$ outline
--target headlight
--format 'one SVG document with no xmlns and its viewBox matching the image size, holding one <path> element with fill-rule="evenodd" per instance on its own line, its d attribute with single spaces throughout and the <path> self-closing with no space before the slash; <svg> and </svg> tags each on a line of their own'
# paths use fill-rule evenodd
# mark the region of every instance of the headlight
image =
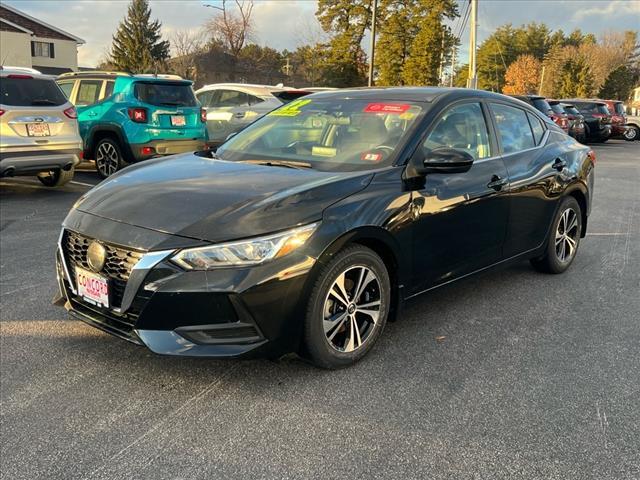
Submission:
<svg viewBox="0 0 640 480">
<path fill-rule="evenodd" d="M 255 238 L 248 240 L 182 250 L 172 257 L 172 261 L 184 268 L 190 270 L 206 270 L 224 267 L 242 266 L 259 264 L 269 260 L 281 257 L 295 250 L 304 244 L 317 227 L 318 223 L 309 225 L 267 236 Z"/>
</svg>

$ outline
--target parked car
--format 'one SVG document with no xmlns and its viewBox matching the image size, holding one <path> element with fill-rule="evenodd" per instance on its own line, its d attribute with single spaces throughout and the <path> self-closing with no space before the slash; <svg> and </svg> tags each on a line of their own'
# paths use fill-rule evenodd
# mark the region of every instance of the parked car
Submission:
<svg viewBox="0 0 640 480">
<path fill-rule="evenodd" d="M 626 140 L 631 141 L 640 140 L 640 116 L 634 116 L 628 115 L 626 118 L 626 123 L 627 129 L 624 136 Z"/>
<path fill-rule="evenodd" d="M 626 138 L 627 124 L 625 107 L 623 102 L 618 100 L 600 100 L 607 105 L 607 108 L 611 114 L 611 125 L 612 129 L 611 138 Z"/>
<path fill-rule="evenodd" d="M 58 76 L 58 84 L 78 110 L 80 130 L 84 143 L 84 158 L 95 160 L 96 170 L 102 178 L 108 177 L 128 164 L 160 156 L 201 150 L 206 148 L 206 130 L 204 112 L 194 96 L 192 82 L 173 75 L 134 75 L 116 72 L 72 72 Z"/>
<path fill-rule="evenodd" d="M 553 112 L 549 116 L 565 133 L 569 133 L 570 124 L 567 112 L 566 112 L 564 107 L 560 101 L 547 99 L 552 111 Z"/>
<path fill-rule="evenodd" d="M 536 95 L 512 95 L 512 96 L 529 104 L 548 117 L 568 134 L 568 119 L 559 101 L 554 101 L 554 105 L 552 106 L 550 101 L 544 97 Z"/>
<path fill-rule="evenodd" d="M 29 68 L 2 66 L 0 70 L 0 177 L 13 176 L 36 176 L 44 186 L 58 187 L 67 183 L 73 178 L 75 166 L 79 163 L 82 150 L 82 141 L 79 134 L 76 110 L 58 87 L 54 78 Z"/>
<path fill-rule="evenodd" d="M 267 113 L 289 102 L 311 93 L 309 90 L 298 90 L 281 86 L 224 83 L 207 85 L 196 91 L 196 96 L 206 111 L 209 142 L 211 146 L 217 146 L 224 142 L 230 135 L 237 132 Z"/>
<path fill-rule="evenodd" d="M 561 103 L 567 115 L 569 122 L 569 134 L 580 142 L 585 144 L 586 140 L 584 117 L 576 108 L 573 104 Z"/>
<path fill-rule="evenodd" d="M 607 141 L 611 136 L 612 131 L 611 122 L 611 115 L 605 103 L 597 100 L 573 99 L 562 99 L 562 103 L 569 103 L 575 106 L 578 111 L 584 116 L 585 132 L 587 142 L 597 142 L 602 143 Z"/>
<path fill-rule="evenodd" d="M 277 356 L 296 350 L 320 367 L 337 368 L 356 362 L 369 352 L 403 301 L 488 268 L 529 259 L 538 270 L 560 274 L 570 267 L 586 231 L 593 190 L 595 157 L 590 148 L 581 145 L 529 105 L 505 96 L 481 90 L 403 87 L 341 90 L 319 93 L 289 103 L 254 122 L 213 152 L 179 155 L 180 168 L 173 168 L 169 160 L 158 159 L 128 168 L 86 194 L 65 218 L 57 252 L 57 269 L 61 296 L 57 303 L 64 303 L 71 314 L 91 325 L 162 354 L 207 357 Z"/>
</svg>

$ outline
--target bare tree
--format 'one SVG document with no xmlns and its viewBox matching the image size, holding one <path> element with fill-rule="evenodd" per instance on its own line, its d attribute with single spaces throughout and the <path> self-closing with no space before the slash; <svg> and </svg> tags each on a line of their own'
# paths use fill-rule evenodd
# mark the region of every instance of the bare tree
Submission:
<svg viewBox="0 0 640 480">
<path fill-rule="evenodd" d="M 193 79 L 195 75 L 196 63 L 196 55 L 203 50 L 205 36 L 202 30 L 188 30 L 175 30 L 170 37 L 170 42 L 174 56 L 170 61 L 174 71 L 181 76 Z"/>
<path fill-rule="evenodd" d="M 230 54 L 237 57 L 247 41 L 250 40 L 253 33 L 253 25 L 251 19 L 254 4 L 252 0 L 234 0 L 235 9 L 228 8 L 227 0 L 221 0 L 221 5 L 207 5 L 219 11 L 207 22 L 206 27 L 212 39 L 222 42 L 229 51 Z"/>
</svg>

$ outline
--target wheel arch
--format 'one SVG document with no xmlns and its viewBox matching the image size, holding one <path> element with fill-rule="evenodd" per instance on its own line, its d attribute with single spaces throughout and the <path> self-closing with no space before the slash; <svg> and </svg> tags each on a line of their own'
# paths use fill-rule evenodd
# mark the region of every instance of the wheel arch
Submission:
<svg viewBox="0 0 640 480">
<path fill-rule="evenodd" d="M 317 264 L 324 266 L 340 251 L 350 245 L 362 245 L 374 251 L 382 260 L 386 267 L 389 274 L 391 286 L 391 300 L 389 321 L 395 321 L 401 305 L 401 292 L 405 274 L 402 264 L 400 249 L 392 234 L 380 227 L 370 226 L 362 226 L 345 233 L 333 241 L 319 256 Z"/>
<path fill-rule="evenodd" d="M 585 192 L 577 185 L 572 188 L 566 192 L 566 196 L 570 196 L 576 199 L 580 207 L 581 211 L 582 228 L 581 235 L 583 238 L 586 236 L 588 217 L 588 198 Z"/>
<path fill-rule="evenodd" d="M 130 162 L 133 156 L 121 126 L 105 124 L 103 125 L 97 125 L 92 128 L 88 136 L 85 148 L 85 158 L 91 158 L 99 141 L 105 138 L 110 138 L 117 141 L 125 158 L 126 161 Z"/>
</svg>

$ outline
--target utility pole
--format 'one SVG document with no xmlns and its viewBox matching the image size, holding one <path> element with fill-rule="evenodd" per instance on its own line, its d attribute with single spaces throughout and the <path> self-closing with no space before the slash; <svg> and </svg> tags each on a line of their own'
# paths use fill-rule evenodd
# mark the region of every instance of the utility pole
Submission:
<svg viewBox="0 0 640 480">
<path fill-rule="evenodd" d="M 543 65 L 542 67 L 540 85 L 538 91 L 538 95 L 541 95 L 542 89 L 543 89 L 545 73 L 545 66 Z"/>
<path fill-rule="evenodd" d="M 469 55 L 470 55 L 468 80 L 467 87 L 473 89 L 477 88 L 476 58 L 477 38 L 477 6 L 478 0 L 470 0 L 471 4 L 471 15 L 470 36 Z"/>
<path fill-rule="evenodd" d="M 438 86 L 442 86 L 444 83 L 443 79 L 444 59 L 445 34 L 445 31 L 443 27 L 442 32 L 442 40 L 441 44 L 440 61 L 438 75 Z"/>
<path fill-rule="evenodd" d="M 457 47 L 455 46 L 454 45 L 452 53 L 451 66 L 451 70 L 449 82 L 449 87 L 453 87 L 455 72 L 455 63 L 456 59 Z"/>
<path fill-rule="evenodd" d="M 374 69 L 375 49 L 376 26 L 377 14 L 377 0 L 372 0 L 372 13 L 371 30 L 370 49 L 370 53 L 368 82 L 368 86 L 372 86 L 373 84 Z"/>
</svg>

